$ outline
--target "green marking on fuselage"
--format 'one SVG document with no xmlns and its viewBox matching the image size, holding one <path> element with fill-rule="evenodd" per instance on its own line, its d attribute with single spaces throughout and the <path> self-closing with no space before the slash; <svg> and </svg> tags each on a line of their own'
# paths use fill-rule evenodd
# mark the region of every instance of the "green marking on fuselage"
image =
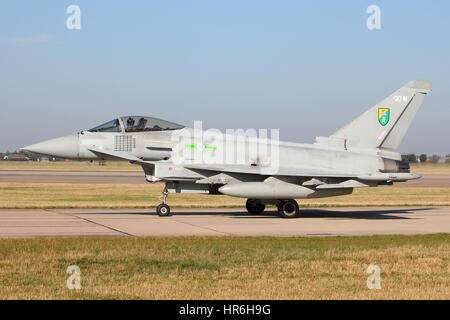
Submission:
<svg viewBox="0 0 450 320">
<path fill-rule="evenodd" d="M 195 149 L 196 148 L 196 144 L 187 144 L 184 146 L 188 149 Z"/>
<path fill-rule="evenodd" d="M 215 151 L 216 150 L 216 146 L 208 145 L 204 145 L 204 147 L 206 150 L 210 150 Z"/>
</svg>

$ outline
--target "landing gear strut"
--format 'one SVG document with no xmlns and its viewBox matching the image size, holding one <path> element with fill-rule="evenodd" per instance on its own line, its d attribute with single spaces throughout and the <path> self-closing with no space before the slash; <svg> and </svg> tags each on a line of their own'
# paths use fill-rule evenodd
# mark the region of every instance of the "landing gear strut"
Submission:
<svg viewBox="0 0 450 320">
<path fill-rule="evenodd" d="M 156 211 L 157 214 L 162 217 L 171 215 L 170 214 L 170 207 L 166 204 L 166 200 L 169 193 L 166 186 L 163 191 L 161 196 L 160 199 L 162 202 L 161 204 L 157 206 Z"/>
<path fill-rule="evenodd" d="M 249 213 L 254 215 L 261 214 L 264 210 L 266 205 L 256 200 L 250 199 L 248 199 L 246 203 L 246 208 Z"/>
<path fill-rule="evenodd" d="M 294 200 L 283 200 L 279 202 L 278 207 L 278 214 L 283 218 L 293 218 L 298 217 L 299 213 L 299 208 L 298 203 Z"/>
</svg>

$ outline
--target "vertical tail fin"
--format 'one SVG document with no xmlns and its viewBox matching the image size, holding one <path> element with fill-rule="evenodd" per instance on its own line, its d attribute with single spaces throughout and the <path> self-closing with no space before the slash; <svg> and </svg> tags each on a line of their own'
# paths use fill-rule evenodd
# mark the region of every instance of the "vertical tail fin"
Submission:
<svg viewBox="0 0 450 320">
<path fill-rule="evenodd" d="M 330 136 L 332 138 L 338 138 L 346 140 L 347 147 L 366 148 L 381 148 L 394 151 L 398 148 L 408 129 L 411 124 L 414 117 L 421 105 L 425 96 L 431 89 L 432 84 L 424 80 L 415 80 L 410 82 L 376 105 L 344 127 L 339 130 Z"/>
</svg>

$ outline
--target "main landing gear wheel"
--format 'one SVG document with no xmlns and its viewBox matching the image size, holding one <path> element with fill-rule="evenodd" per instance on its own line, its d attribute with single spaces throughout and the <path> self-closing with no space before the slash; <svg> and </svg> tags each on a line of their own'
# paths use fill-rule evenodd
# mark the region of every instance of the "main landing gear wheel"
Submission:
<svg viewBox="0 0 450 320">
<path fill-rule="evenodd" d="M 246 203 L 246 208 L 249 213 L 255 215 L 260 214 L 264 211 L 265 207 L 266 206 L 262 203 L 252 199 L 248 199 Z"/>
<path fill-rule="evenodd" d="M 170 214 L 170 208 L 167 204 L 163 203 L 162 202 L 159 206 L 158 204 L 156 211 L 158 215 L 162 217 L 171 215 Z"/>
<path fill-rule="evenodd" d="M 282 200 L 278 205 L 278 214 L 283 218 L 293 218 L 298 217 L 299 213 L 299 208 L 298 203 L 294 200 Z"/>
<path fill-rule="evenodd" d="M 162 217 L 169 216 L 170 214 L 170 207 L 166 204 L 166 200 L 169 193 L 166 186 L 163 191 L 161 196 L 160 199 L 162 202 L 161 204 L 157 206 L 156 211 L 157 214 Z"/>
</svg>

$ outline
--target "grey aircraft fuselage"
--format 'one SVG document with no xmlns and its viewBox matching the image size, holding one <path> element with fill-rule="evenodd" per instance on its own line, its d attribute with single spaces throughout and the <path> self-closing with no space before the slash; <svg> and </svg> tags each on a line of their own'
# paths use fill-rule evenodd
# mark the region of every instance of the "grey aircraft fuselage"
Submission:
<svg viewBox="0 0 450 320">
<path fill-rule="evenodd" d="M 425 95 L 431 90 L 431 83 L 421 80 L 410 82 L 329 137 L 316 137 L 314 144 L 306 144 L 287 142 L 241 134 L 225 134 L 215 131 L 193 129 L 155 118 L 132 116 L 118 118 L 95 128 L 70 136 L 53 139 L 22 148 L 27 151 L 63 158 L 83 160 L 125 160 L 142 166 L 148 182 L 164 182 L 163 202 L 156 211 L 162 216 L 169 215 L 170 209 L 166 203 L 167 193 L 192 193 L 219 194 L 247 198 L 247 211 L 256 214 L 262 212 L 266 204 L 277 204 L 279 213 L 283 217 L 294 217 L 298 215 L 298 204 L 292 199 L 325 197 L 349 194 L 357 187 L 370 187 L 419 178 L 420 176 L 409 172 L 409 165 L 403 162 L 400 155 L 396 151 L 421 104 Z"/>
</svg>

